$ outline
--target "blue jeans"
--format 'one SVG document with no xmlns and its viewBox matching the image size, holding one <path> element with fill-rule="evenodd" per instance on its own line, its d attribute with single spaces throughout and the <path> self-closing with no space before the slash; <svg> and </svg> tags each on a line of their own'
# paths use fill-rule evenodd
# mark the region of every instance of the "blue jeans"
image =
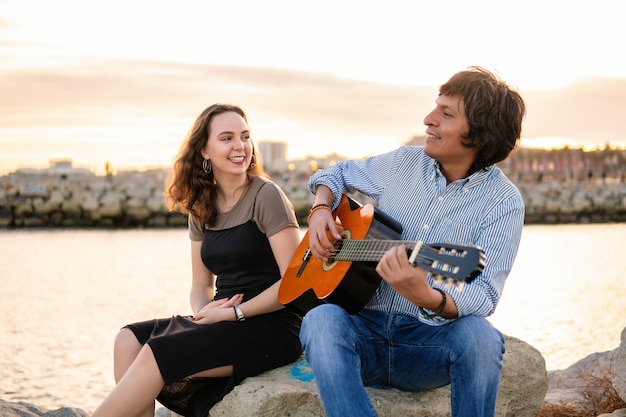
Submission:
<svg viewBox="0 0 626 417">
<path fill-rule="evenodd" d="M 324 407 L 329 417 L 361 416 L 377 416 L 363 385 L 391 386 L 403 390 L 417 391 L 431 389 L 451 384 L 451 410 L 454 417 L 477 417 L 494 415 L 504 347 L 504 338 L 486 319 L 478 317 L 467 316 L 441 326 L 429 326 L 410 316 L 366 309 L 352 316 L 340 307 L 332 304 L 324 304 L 313 309 L 307 313 L 302 324 L 300 336 L 307 360 L 311 366 Z"/>
</svg>

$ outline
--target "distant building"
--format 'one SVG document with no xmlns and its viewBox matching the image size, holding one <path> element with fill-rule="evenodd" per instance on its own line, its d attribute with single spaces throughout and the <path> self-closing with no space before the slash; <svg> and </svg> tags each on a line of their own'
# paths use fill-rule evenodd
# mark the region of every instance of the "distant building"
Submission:
<svg viewBox="0 0 626 417">
<path fill-rule="evenodd" d="M 71 159 L 54 159 L 49 161 L 49 167 L 44 169 L 25 168 L 16 170 L 14 174 L 29 176 L 52 176 L 64 178 L 72 176 L 94 176 L 95 174 L 90 170 L 83 168 L 75 168 L 72 166 L 73 162 Z"/>
<path fill-rule="evenodd" d="M 272 141 L 258 141 L 258 151 L 261 157 L 263 165 L 266 171 L 271 172 L 283 172 L 287 170 L 288 164 L 286 160 L 287 144 L 286 142 Z"/>
</svg>

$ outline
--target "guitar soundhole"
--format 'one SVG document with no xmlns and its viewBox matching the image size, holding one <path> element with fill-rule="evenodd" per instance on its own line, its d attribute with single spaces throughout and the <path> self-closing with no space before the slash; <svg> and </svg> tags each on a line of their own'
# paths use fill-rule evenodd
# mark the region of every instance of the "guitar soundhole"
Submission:
<svg viewBox="0 0 626 417">
<path fill-rule="evenodd" d="M 350 239 L 351 235 L 350 230 L 345 230 L 341 232 L 342 240 L 334 242 L 333 247 L 334 245 L 335 254 L 340 251 L 343 243 L 343 240 Z M 336 265 L 338 261 L 335 261 L 335 255 L 333 254 L 328 261 L 323 262 L 322 267 L 324 271 L 328 271 L 332 269 Z"/>
</svg>

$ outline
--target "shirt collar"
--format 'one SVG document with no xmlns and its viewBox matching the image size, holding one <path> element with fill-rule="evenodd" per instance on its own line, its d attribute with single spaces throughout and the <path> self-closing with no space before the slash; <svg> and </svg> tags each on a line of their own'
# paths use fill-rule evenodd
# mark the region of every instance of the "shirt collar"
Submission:
<svg viewBox="0 0 626 417">
<path fill-rule="evenodd" d="M 465 188 L 470 188 L 475 186 L 483 182 L 491 173 L 493 169 L 494 165 L 491 165 L 474 173 L 469 176 L 454 182 Z M 443 173 L 441 171 L 439 162 L 433 159 L 433 171 L 432 178 L 434 179 L 443 177 Z"/>
</svg>

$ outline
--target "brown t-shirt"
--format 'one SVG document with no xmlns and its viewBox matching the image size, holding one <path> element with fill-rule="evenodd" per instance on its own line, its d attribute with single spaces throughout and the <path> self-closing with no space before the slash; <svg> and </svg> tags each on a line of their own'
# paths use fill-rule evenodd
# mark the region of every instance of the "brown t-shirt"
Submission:
<svg viewBox="0 0 626 417">
<path fill-rule="evenodd" d="M 210 228 L 189 215 L 189 238 L 194 241 L 202 241 L 205 228 L 212 230 L 221 230 L 231 228 L 242 224 L 252 219 L 260 230 L 269 238 L 286 227 L 298 227 L 298 225 L 293 206 L 280 187 L 270 180 L 263 177 L 255 176 L 244 194 L 233 208 L 228 212 L 218 214 L 216 224 Z"/>
</svg>

